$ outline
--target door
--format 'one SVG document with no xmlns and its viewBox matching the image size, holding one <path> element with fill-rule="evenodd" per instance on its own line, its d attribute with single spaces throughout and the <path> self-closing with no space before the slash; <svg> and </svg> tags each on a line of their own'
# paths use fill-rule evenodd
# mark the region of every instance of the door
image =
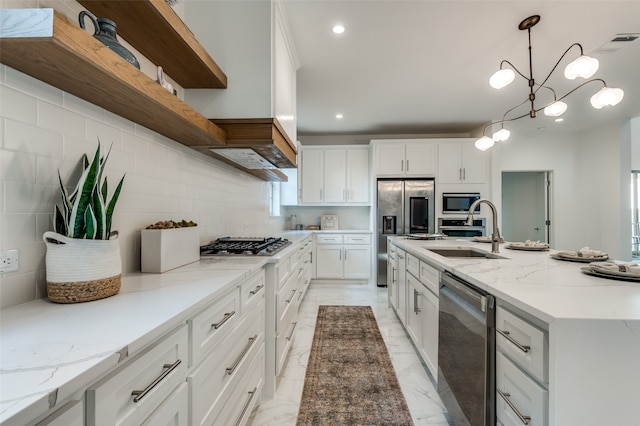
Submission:
<svg viewBox="0 0 640 426">
<path fill-rule="evenodd" d="M 343 249 L 342 245 L 333 245 L 329 244 L 323 245 L 318 244 L 316 247 L 316 278 L 342 278 L 343 274 L 343 255 L 342 253 Z"/>
<path fill-rule="evenodd" d="M 523 241 L 528 240 L 550 242 L 550 205 L 549 201 L 550 189 L 550 172 L 540 171 L 531 172 L 502 172 L 502 235 L 506 241 Z"/>
<path fill-rule="evenodd" d="M 370 276 L 370 262 L 371 250 L 369 245 L 344 245 L 344 278 L 349 279 L 368 279 Z"/>
</svg>

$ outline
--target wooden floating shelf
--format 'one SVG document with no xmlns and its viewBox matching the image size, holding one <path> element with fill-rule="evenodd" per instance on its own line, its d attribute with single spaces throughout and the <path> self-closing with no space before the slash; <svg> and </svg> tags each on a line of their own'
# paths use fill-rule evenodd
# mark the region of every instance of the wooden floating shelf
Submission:
<svg viewBox="0 0 640 426">
<path fill-rule="evenodd" d="M 11 30 L 17 35 L 6 37 L 7 27 L 3 31 L 4 37 L 0 38 L 0 62 L 99 106 L 188 146 L 220 146 L 225 144 L 226 136 L 225 132 L 177 97 L 170 93 L 60 13 L 52 9 L 15 9 L 16 13 L 24 15 Z M 8 15 L 9 10 L 5 10 L 3 16 Z M 51 36 L 37 35 L 47 33 Z"/>
<path fill-rule="evenodd" d="M 168 75 L 184 88 L 227 88 L 227 77 L 172 8 L 163 0 L 79 0 L 79 2 L 96 16 L 108 18 L 116 22 L 119 35 L 155 64 L 161 66 Z"/>
</svg>

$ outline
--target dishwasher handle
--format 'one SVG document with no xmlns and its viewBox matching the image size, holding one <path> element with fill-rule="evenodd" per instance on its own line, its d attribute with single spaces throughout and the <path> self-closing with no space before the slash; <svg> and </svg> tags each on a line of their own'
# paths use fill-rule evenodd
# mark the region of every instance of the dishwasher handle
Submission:
<svg viewBox="0 0 640 426">
<path fill-rule="evenodd" d="M 443 271 L 440 276 L 440 285 L 444 286 L 486 314 L 487 310 L 487 303 L 488 299 L 487 294 L 478 289 L 476 289 L 470 284 L 447 271 Z"/>
</svg>

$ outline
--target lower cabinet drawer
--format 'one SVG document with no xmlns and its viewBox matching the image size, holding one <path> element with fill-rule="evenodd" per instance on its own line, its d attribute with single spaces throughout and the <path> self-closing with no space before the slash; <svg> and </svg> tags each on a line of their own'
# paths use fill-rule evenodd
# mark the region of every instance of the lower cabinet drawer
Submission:
<svg viewBox="0 0 640 426">
<path fill-rule="evenodd" d="M 201 312 L 188 322 L 191 336 L 190 367 L 196 365 L 211 349 L 215 345 L 230 331 L 236 326 L 241 315 L 239 303 L 239 293 L 236 287 L 227 293 Z"/>
<path fill-rule="evenodd" d="M 66 404 L 56 412 L 37 424 L 37 426 L 84 426 L 84 412 L 83 407 L 84 405 L 82 401 L 73 401 Z"/>
<path fill-rule="evenodd" d="M 154 426 L 158 425 L 177 426 L 188 426 L 188 388 L 186 383 L 183 383 L 166 399 L 156 411 L 149 416 L 142 426 Z"/>
<path fill-rule="evenodd" d="M 86 404 L 87 426 L 116 425 L 122 426 L 139 425 L 147 419 L 173 391 L 179 385 L 184 382 L 187 370 L 188 342 L 188 334 L 186 325 L 178 329 L 144 352 L 131 360 L 118 370 L 88 389 L 86 393 Z"/>
<path fill-rule="evenodd" d="M 258 302 L 264 296 L 265 292 L 264 288 L 265 286 L 265 274 L 263 269 L 261 271 L 248 278 L 240 287 L 240 298 L 242 306 L 242 314 L 244 314 L 250 310 L 254 304 Z"/>
<path fill-rule="evenodd" d="M 260 403 L 265 376 L 264 371 L 265 361 L 264 346 L 262 346 L 243 377 L 230 395 L 227 403 L 217 419 L 213 424 L 218 425 L 241 426 L 246 425 L 254 408 Z"/>
<path fill-rule="evenodd" d="M 259 303 L 242 320 L 237 329 L 216 344 L 214 348 L 192 372 L 186 380 L 189 384 L 191 425 L 212 425 L 225 406 L 230 393 L 248 367 L 249 363 L 264 344 L 264 303 Z"/>
<path fill-rule="evenodd" d="M 298 309 L 289 309 L 287 315 L 280 324 L 280 330 L 277 335 L 276 340 L 276 376 L 280 376 L 281 370 L 284 364 L 289 349 L 291 345 L 297 324 L 298 318 Z"/>
<path fill-rule="evenodd" d="M 298 282 L 296 276 L 292 275 L 289 278 L 286 284 L 276 295 L 276 333 L 280 333 L 282 324 L 286 316 L 289 315 L 289 311 L 295 309 L 298 289 L 297 288 Z"/>
<path fill-rule="evenodd" d="M 533 426 L 544 426 L 548 424 L 548 391 L 523 372 L 501 353 L 497 351 L 496 358 L 496 412 L 499 422 L 505 426 L 520 426 L 527 424 Z"/>
</svg>

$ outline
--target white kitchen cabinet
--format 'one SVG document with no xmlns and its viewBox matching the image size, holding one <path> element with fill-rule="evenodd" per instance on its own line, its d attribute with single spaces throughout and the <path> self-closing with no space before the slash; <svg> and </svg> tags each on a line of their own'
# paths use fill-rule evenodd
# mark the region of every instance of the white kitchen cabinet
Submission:
<svg viewBox="0 0 640 426">
<path fill-rule="evenodd" d="M 438 145 L 438 164 L 437 179 L 438 183 L 457 184 L 455 183 L 478 184 L 483 184 L 488 181 L 489 167 L 489 153 L 478 150 L 475 146 L 473 139 L 446 139 L 440 141 Z"/>
<path fill-rule="evenodd" d="M 397 248 L 398 276 L 398 307 L 396 312 L 402 324 L 406 326 L 407 304 L 407 298 L 408 292 L 407 283 L 406 260 L 406 252 L 399 248 Z"/>
<path fill-rule="evenodd" d="M 368 146 L 314 147 L 303 147 L 301 151 L 300 173 L 301 179 L 299 184 L 302 203 L 341 205 L 346 204 L 370 204 L 369 155 Z"/>
<path fill-rule="evenodd" d="M 387 243 L 387 284 L 389 304 L 394 310 L 398 310 L 398 291 L 397 270 L 398 266 L 397 255 L 397 249 L 395 245 L 389 241 Z"/>
<path fill-rule="evenodd" d="M 498 306 L 496 310 L 496 414 L 499 421 L 505 426 L 518 425 L 524 423 L 523 419 L 527 419 L 532 426 L 548 424 L 548 406 L 549 402 L 548 381 L 548 333 L 540 329 L 522 317 L 506 309 L 502 306 Z"/>
<path fill-rule="evenodd" d="M 320 149 L 303 148 L 300 154 L 299 176 L 300 198 L 301 203 L 322 203 L 324 200 L 324 152 Z"/>
<path fill-rule="evenodd" d="M 189 405 L 188 392 L 188 387 L 186 383 L 183 383 L 167 398 L 157 410 L 152 413 L 142 425 L 143 426 L 167 425 L 178 426 L 187 426 L 189 414 L 188 409 Z"/>
<path fill-rule="evenodd" d="M 315 256 L 316 260 L 315 265 L 316 269 L 315 278 L 320 279 L 369 279 L 371 273 L 370 269 L 371 265 L 371 235 L 367 234 L 346 234 L 332 233 L 330 234 L 316 234 Z"/>
<path fill-rule="evenodd" d="M 288 180 L 285 182 L 280 182 L 280 204 L 283 206 L 293 206 L 298 205 L 298 169 L 280 169 L 281 172 L 286 175 Z"/>
<path fill-rule="evenodd" d="M 185 379 L 187 371 L 188 353 L 188 333 L 186 325 L 183 325 L 142 353 L 126 363 L 116 371 L 89 388 L 86 393 L 87 426 L 138 425 L 144 422 Z"/>
<path fill-rule="evenodd" d="M 406 257 L 407 269 L 406 277 L 407 287 L 407 313 L 406 328 L 418 351 L 433 377 L 437 379 L 438 351 L 438 330 L 439 300 L 437 294 L 432 291 L 434 280 L 437 289 L 438 272 L 408 253 Z"/>
<path fill-rule="evenodd" d="M 437 143 L 427 139 L 402 139 L 400 140 L 376 140 L 372 141 L 374 148 L 374 174 L 377 176 L 391 176 L 395 177 L 406 176 L 435 176 L 437 168 L 437 153 L 438 147 Z"/>
</svg>

